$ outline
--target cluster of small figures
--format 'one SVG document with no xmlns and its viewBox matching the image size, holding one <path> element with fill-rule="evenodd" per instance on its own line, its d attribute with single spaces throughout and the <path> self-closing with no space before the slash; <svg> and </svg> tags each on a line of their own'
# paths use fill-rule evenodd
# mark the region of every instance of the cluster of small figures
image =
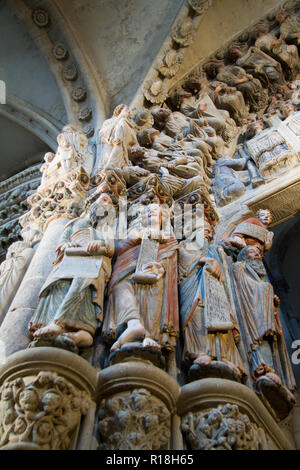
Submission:
<svg viewBox="0 0 300 470">
<path fill-rule="evenodd" d="M 262 126 L 252 123 L 253 117 L 270 110 L 283 90 L 290 97 L 297 91 L 299 24 L 298 18 L 281 12 L 279 39 L 264 24 L 257 27 L 255 45 L 245 49 L 234 47 L 226 60 L 237 61 L 233 66 L 221 61 L 206 64 L 206 72 L 211 81 L 203 82 L 195 76 L 186 81 L 182 89 L 173 93 L 161 107 L 132 112 L 124 103 L 116 107 L 112 117 L 104 122 L 99 133 L 101 149 L 93 174 L 98 176 L 99 184 L 90 191 L 81 215 L 67 223 L 57 248 L 57 261 L 40 292 L 38 306 L 29 324 L 30 346 L 57 346 L 76 352 L 93 345 L 95 335 L 110 347 L 110 356 L 115 361 L 134 353 L 149 358 L 168 354 L 183 343 L 183 359 L 189 380 L 207 377 L 220 377 L 254 384 L 281 418 L 287 415 L 294 401 L 295 382 L 279 319 L 279 301 L 266 277 L 263 255 L 272 246 L 272 234 L 268 229 L 272 216 L 268 209 L 260 209 L 257 215 L 241 221 L 219 245 L 213 244 L 214 231 L 218 223 L 216 207 L 217 195 L 211 182 L 218 166 L 230 168 L 230 162 L 243 161 L 239 169 L 248 168 L 253 185 L 262 180 L 258 167 L 249 154 L 241 158 L 233 157 L 239 136 L 246 126 L 246 138 L 253 137 L 253 129 L 261 132 Z M 64 174 L 82 167 L 89 174 L 92 159 L 85 137 L 72 126 L 66 126 L 58 139 L 59 148 L 55 155 L 47 156 L 43 171 L 42 187 L 48 189 Z M 182 216 L 173 213 L 174 201 L 188 206 L 192 225 L 189 235 L 177 238 L 169 221 Z M 112 235 L 111 208 L 118 212 L 119 202 L 126 196 L 128 211 L 128 231 L 122 239 Z M 222 179 L 228 194 L 240 195 L 229 176 Z M 297 112 L 298 100 L 294 101 L 282 117 Z M 203 224 L 197 217 L 197 209 L 201 205 L 204 213 Z M 293 85 L 287 85 L 286 79 L 294 80 Z"/>
</svg>

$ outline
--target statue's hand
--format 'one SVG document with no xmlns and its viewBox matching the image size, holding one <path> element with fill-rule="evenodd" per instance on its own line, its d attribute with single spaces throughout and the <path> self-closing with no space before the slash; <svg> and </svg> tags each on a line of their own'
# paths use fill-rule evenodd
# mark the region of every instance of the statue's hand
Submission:
<svg viewBox="0 0 300 470">
<path fill-rule="evenodd" d="M 105 242 L 101 240 L 97 240 L 99 241 L 95 241 L 89 242 L 89 244 L 87 245 L 86 252 L 89 254 L 93 254 L 99 252 L 101 248 L 105 247 Z"/>
<path fill-rule="evenodd" d="M 70 242 L 66 242 L 68 243 L 64 243 L 60 245 L 59 245 L 56 251 L 58 255 L 62 254 L 64 253 L 66 249 L 71 248 L 81 247 L 79 246 L 81 245 Z"/>
<path fill-rule="evenodd" d="M 221 282 L 223 281 L 221 268 L 217 260 L 211 258 L 205 257 L 201 257 L 198 263 L 205 264 L 208 271 L 211 274 L 218 280 Z"/>
</svg>

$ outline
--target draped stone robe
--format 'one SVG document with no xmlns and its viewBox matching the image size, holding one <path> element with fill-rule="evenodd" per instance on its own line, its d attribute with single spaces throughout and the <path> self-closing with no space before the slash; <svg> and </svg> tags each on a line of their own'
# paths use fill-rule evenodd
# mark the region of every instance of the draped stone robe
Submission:
<svg viewBox="0 0 300 470">
<path fill-rule="evenodd" d="M 291 366 L 282 332 L 279 318 L 274 306 L 274 293 L 272 285 L 261 278 L 247 262 L 236 262 L 232 267 L 232 272 L 238 316 L 244 333 L 243 338 L 248 355 L 251 368 L 256 379 L 260 374 L 260 370 L 275 372 L 291 390 L 295 388 L 295 382 Z"/>
<path fill-rule="evenodd" d="M 90 277 L 82 277 L 81 257 L 73 257 L 72 264 L 74 274 L 70 276 L 70 270 L 62 260 L 54 267 L 41 290 L 37 309 L 30 322 L 29 329 L 31 333 L 53 321 L 63 326 L 68 330 L 85 330 L 93 335 L 103 318 L 103 312 L 104 292 L 111 273 L 111 258 L 104 255 L 86 256 L 85 271 L 92 272 L 96 259 L 100 267 L 97 275 Z M 65 229 L 59 244 L 73 242 L 85 248 L 90 241 L 97 240 L 105 241 L 107 250 L 112 257 L 114 244 L 113 240 L 106 240 L 99 228 L 93 228 L 90 219 L 86 217 L 80 217 L 70 222 Z M 90 265 L 91 271 L 89 271 L 88 265 Z"/>
<path fill-rule="evenodd" d="M 119 241 L 116 250 L 116 260 L 113 266 L 112 275 L 108 287 L 108 300 L 102 332 L 104 339 L 108 342 L 112 342 L 131 319 L 139 319 L 146 330 L 146 336 L 155 340 L 164 348 L 171 350 L 175 346 L 175 342 L 179 329 L 178 297 L 177 288 L 177 242 L 173 237 L 164 243 L 159 243 L 157 262 L 162 264 L 166 273 L 154 284 L 148 285 L 136 283 L 131 277 L 136 269 L 141 247 L 141 239 L 128 233 L 128 238 Z"/>
<path fill-rule="evenodd" d="M 224 361 L 229 361 L 236 365 L 242 373 L 245 373 L 245 369 L 234 339 L 234 334 L 238 334 L 238 327 L 236 322 L 232 315 L 232 321 L 234 329 L 230 329 L 226 331 L 217 331 L 213 333 L 209 332 L 205 324 L 204 307 L 206 300 L 207 302 L 204 281 L 204 266 L 198 264 L 199 260 L 203 256 L 217 260 L 222 270 L 222 264 L 218 253 L 215 247 L 206 243 L 201 251 L 196 242 L 192 241 L 181 242 L 179 250 L 179 290 L 181 327 L 183 331 L 184 339 L 184 359 L 188 362 L 202 355 L 208 355 L 214 360 Z"/>
</svg>

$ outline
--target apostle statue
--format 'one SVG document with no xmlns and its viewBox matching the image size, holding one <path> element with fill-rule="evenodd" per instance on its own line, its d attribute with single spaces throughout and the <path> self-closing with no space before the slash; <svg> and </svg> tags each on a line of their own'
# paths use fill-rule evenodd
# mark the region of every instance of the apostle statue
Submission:
<svg viewBox="0 0 300 470">
<path fill-rule="evenodd" d="M 183 356 L 185 364 L 189 367 L 188 376 L 193 380 L 208 377 L 220 377 L 240 381 L 246 373 L 237 345 L 239 338 L 238 327 L 229 303 L 225 287 L 225 275 L 220 255 L 217 249 L 212 243 L 215 223 L 212 218 L 214 211 L 210 203 L 205 199 L 205 206 L 211 208 L 210 213 L 205 215 L 204 226 L 197 226 L 197 220 L 195 229 L 179 245 L 179 293 L 181 325 L 183 333 L 184 347 Z M 204 244 L 199 237 L 199 230 L 204 231 Z"/>
<path fill-rule="evenodd" d="M 256 246 L 247 246 L 240 251 L 237 262 L 232 265 L 232 274 L 238 318 L 241 329 L 243 342 L 247 351 L 250 368 L 257 389 L 276 412 L 281 419 L 287 415 L 294 401 L 292 393 L 296 385 L 284 340 L 278 312 L 279 306 L 279 298 L 275 296 L 272 285 L 265 280 L 266 272 L 263 264 L 261 250 Z"/>
<path fill-rule="evenodd" d="M 128 149 L 132 146 L 138 144 L 136 135 L 137 127 L 130 117 L 130 112 L 127 106 L 122 104 L 115 108 L 112 118 L 105 120 L 99 132 L 99 136 L 101 144 L 101 153 L 100 160 L 98 164 L 98 169 L 117 168 L 121 168 L 131 164 L 128 155 Z"/>
<path fill-rule="evenodd" d="M 172 200 L 157 176 L 152 175 L 128 190 L 129 205 L 128 220 L 128 230 L 124 237 L 119 239 L 116 246 L 116 257 L 108 287 L 108 302 L 102 332 L 105 341 L 112 345 L 111 352 L 121 350 L 124 345 L 140 342 L 141 348 L 149 349 L 160 352 L 160 349 L 173 350 L 178 332 L 177 261 L 177 241 L 172 234 L 169 222 L 169 217 Z"/>
<path fill-rule="evenodd" d="M 225 241 L 225 245 L 236 247 L 240 249 L 250 245 L 258 247 L 261 251 L 263 253 L 271 248 L 274 234 L 270 231 L 268 229 L 272 221 L 272 215 L 269 209 L 259 209 L 256 214 L 256 217 L 251 217 L 238 224 L 231 234 L 228 240 Z"/>
<path fill-rule="evenodd" d="M 58 258 L 39 295 L 39 301 L 37 309 L 30 321 L 29 328 L 30 334 L 34 340 L 32 346 L 49 345 L 74 349 L 88 347 L 92 345 L 95 332 L 103 318 L 104 291 L 111 274 L 111 259 L 114 253 L 114 225 L 119 197 L 125 194 L 125 187 L 113 172 L 105 172 L 98 188 L 91 198 L 90 204 L 82 215 L 68 223 L 65 228 L 57 249 Z"/>
</svg>

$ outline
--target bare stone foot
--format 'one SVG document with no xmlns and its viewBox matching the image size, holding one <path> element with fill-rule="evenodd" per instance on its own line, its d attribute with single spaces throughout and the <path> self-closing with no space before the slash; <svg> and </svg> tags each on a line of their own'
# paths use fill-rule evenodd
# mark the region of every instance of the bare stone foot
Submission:
<svg viewBox="0 0 300 470">
<path fill-rule="evenodd" d="M 111 352 L 112 352 L 118 349 L 124 344 L 129 342 L 133 342 L 144 338 L 146 333 L 145 329 L 142 325 L 139 320 L 130 320 L 128 323 L 127 328 L 113 345 L 111 348 Z"/>
<path fill-rule="evenodd" d="M 270 372 L 269 372 L 265 375 L 268 377 L 274 382 L 279 385 L 282 385 L 282 382 L 280 378 L 277 374 Z"/>
<path fill-rule="evenodd" d="M 77 331 L 73 333 L 73 332 L 64 333 L 64 336 L 66 336 L 70 338 L 75 342 L 78 347 L 85 348 L 90 347 L 93 343 L 93 338 L 91 334 L 86 331 L 82 330 Z"/>
<path fill-rule="evenodd" d="M 212 361 L 211 357 L 207 355 L 201 355 L 194 360 L 194 364 L 203 365 L 209 365 Z"/>
<path fill-rule="evenodd" d="M 37 330 L 33 335 L 34 339 L 35 338 L 46 335 L 52 334 L 57 335 L 61 334 L 64 330 L 64 328 L 54 322 L 51 322 L 50 324 L 44 327 Z"/>
<path fill-rule="evenodd" d="M 144 348 L 153 349 L 161 349 L 161 346 L 154 340 L 148 337 L 143 340 L 143 346 Z"/>
</svg>

